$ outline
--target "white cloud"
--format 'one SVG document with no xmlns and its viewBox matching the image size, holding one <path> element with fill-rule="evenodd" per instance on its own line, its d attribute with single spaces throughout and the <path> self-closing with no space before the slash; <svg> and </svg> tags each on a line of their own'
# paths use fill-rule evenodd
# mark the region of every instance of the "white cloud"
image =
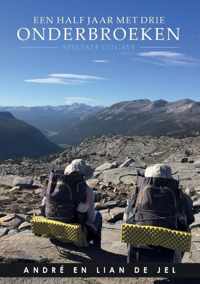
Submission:
<svg viewBox="0 0 200 284">
<path fill-rule="evenodd" d="M 180 56 L 181 55 L 182 57 L 182 54 L 180 53 L 168 51 L 150 51 L 146 52 L 142 52 L 138 54 L 141 56 L 148 57 L 155 57 L 170 58 L 175 58 Z"/>
<path fill-rule="evenodd" d="M 52 77 L 61 78 L 69 80 L 85 80 L 83 81 L 88 80 L 104 80 L 104 78 L 102 77 L 90 75 L 73 74 L 63 73 L 58 73 L 56 74 L 51 74 L 48 76 Z"/>
<path fill-rule="evenodd" d="M 108 63 L 109 61 L 110 60 L 102 59 L 96 59 L 92 61 L 95 63 Z"/>
<path fill-rule="evenodd" d="M 82 103 L 92 105 L 96 105 L 96 100 L 91 98 L 85 97 L 65 97 L 65 103 L 70 105 L 74 103 Z"/>
<path fill-rule="evenodd" d="M 41 84 L 51 84 L 70 85 L 78 85 L 84 83 L 101 80 L 105 80 L 105 78 L 97 76 L 81 74 L 77 74 L 61 73 L 55 73 L 51 74 L 50 74 L 45 78 L 26 79 L 25 82 Z"/>
<path fill-rule="evenodd" d="M 142 52 L 138 53 L 138 56 L 144 58 L 151 61 L 148 62 L 162 65 L 181 65 L 179 66 L 188 65 L 198 65 L 200 62 L 200 60 L 184 54 L 182 53 L 167 51 L 150 51 L 146 52 Z"/>
<path fill-rule="evenodd" d="M 28 79 L 24 81 L 27 82 L 41 84 L 65 84 L 63 85 L 69 84 L 60 78 L 37 78 L 35 79 Z"/>
</svg>

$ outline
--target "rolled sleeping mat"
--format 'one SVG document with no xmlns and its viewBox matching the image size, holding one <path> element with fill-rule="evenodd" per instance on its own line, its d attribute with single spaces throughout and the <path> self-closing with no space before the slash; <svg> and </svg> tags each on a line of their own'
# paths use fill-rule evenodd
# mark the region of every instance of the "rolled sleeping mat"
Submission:
<svg viewBox="0 0 200 284">
<path fill-rule="evenodd" d="M 44 237 L 51 238 L 58 240 L 64 243 L 73 243 L 78 246 L 80 247 L 84 247 L 88 245 L 87 243 L 86 232 L 84 232 L 79 224 L 66 224 L 66 223 L 50 219 L 47 218 L 42 216 L 33 216 L 31 221 L 32 227 L 32 231 L 35 235 Z"/>
<path fill-rule="evenodd" d="M 190 232 L 184 232 L 161 227 L 143 225 L 127 224 L 122 224 L 121 231 L 121 241 L 132 245 L 133 246 L 148 246 L 150 245 L 155 246 L 159 246 L 170 249 L 174 250 L 178 250 L 183 252 L 188 251 L 190 251 L 191 245 L 191 239 L 192 237 Z"/>
</svg>

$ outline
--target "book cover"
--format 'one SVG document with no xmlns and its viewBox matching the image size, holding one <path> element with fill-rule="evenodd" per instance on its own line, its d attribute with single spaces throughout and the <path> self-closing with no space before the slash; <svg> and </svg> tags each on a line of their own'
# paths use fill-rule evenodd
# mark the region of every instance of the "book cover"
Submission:
<svg viewBox="0 0 200 284">
<path fill-rule="evenodd" d="M 0 70 L 1 75 L 0 94 L 0 283 L 43 283 L 47 281 L 51 283 L 99 283 L 197 283 L 200 278 L 199 230 L 200 226 L 200 132 L 199 71 L 200 65 L 199 42 L 199 21 L 200 5 L 198 1 L 120 0 L 100 1 L 82 0 L 20 0 L 7 0 L 0 3 Z"/>
</svg>

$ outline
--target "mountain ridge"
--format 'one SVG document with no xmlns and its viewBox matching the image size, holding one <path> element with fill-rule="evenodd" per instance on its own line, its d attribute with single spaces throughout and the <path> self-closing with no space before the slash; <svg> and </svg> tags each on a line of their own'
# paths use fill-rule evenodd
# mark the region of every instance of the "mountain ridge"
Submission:
<svg viewBox="0 0 200 284">
<path fill-rule="evenodd" d="M 136 100 L 117 103 L 100 111 L 95 114 L 88 117 L 82 121 L 80 123 L 71 134 L 72 137 L 75 137 L 74 142 L 79 143 L 85 138 L 94 136 L 109 135 L 117 135 L 166 136 L 182 137 L 199 135 L 200 131 L 200 103 L 190 99 L 185 99 L 172 102 L 168 102 L 164 100 L 159 100 L 153 101 L 145 99 L 146 100 Z"/>
<path fill-rule="evenodd" d="M 66 143 L 65 139 L 62 139 L 62 133 L 65 132 L 65 128 L 69 133 L 72 128 L 82 120 L 89 115 L 98 111 L 103 108 L 100 106 L 91 106 L 84 104 L 75 103 L 71 105 L 47 106 L 34 106 L 30 107 L 22 106 L 14 107 L 8 106 L 0 107 L 0 111 L 8 111 L 13 114 L 16 118 L 20 119 L 37 128 L 44 134 L 53 142 L 59 144 L 64 144 Z M 52 138 L 55 136 L 55 139 Z"/>
<path fill-rule="evenodd" d="M 0 131 L 1 135 L 0 144 L 0 160 L 20 158 L 23 157 L 36 157 L 45 156 L 59 151 L 60 149 L 58 146 L 48 140 L 39 130 L 23 121 L 16 119 L 13 115 L 8 112 L 0 112 Z"/>
<path fill-rule="evenodd" d="M 118 102 L 108 107 L 94 106 L 90 106 L 83 104 L 76 104 L 59 106 L 31 107 L 15 108 L 9 107 L 3 109 L 9 111 L 17 117 L 40 129 L 52 142 L 59 144 L 78 144 L 88 137 L 107 135 L 118 135 L 165 136 L 183 137 L 200 135 L 200 102 L 187 98 L 175 101 L 169 101 L 162 99 L 157 100 L 143 99 Z"/>
</svg>

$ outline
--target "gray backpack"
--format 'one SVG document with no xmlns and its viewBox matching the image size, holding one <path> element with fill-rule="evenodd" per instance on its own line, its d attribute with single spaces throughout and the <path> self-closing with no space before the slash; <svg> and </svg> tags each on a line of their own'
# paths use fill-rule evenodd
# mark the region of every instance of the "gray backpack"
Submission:
<svg viewBox="0 0 200 284">
<path fill-rule="evenodd" d="M 69 175 L 65 175 L 61 172 L 56 172 L 52 171 L 50 174 L 48 185 L 46 193 L 46 200 L 45 213 L 46 217 L 61 221 L 68 223 L 72 223 L 77 222 L 77 215 L 76 208 L 80 202 L 85 202 L 86 198 L 86 192 L 87 186 L 81 175 L 77 173 L 73 173 Z"/>
<path fill-rule="evenodd" d="M 131 202 L 132 212 L 132 218 L 127 222 L 136 224 L 147 225 L 165 227 L 173 229 L 177 229 L 178 225 L 179 204 L 178 204 L 180 193 L 179 186 L 179 182 L 174 179 L 152 178 L 146 178 L 139 174 L 137 182 L 136 194 L 132 198 Z"/>
</svg>

